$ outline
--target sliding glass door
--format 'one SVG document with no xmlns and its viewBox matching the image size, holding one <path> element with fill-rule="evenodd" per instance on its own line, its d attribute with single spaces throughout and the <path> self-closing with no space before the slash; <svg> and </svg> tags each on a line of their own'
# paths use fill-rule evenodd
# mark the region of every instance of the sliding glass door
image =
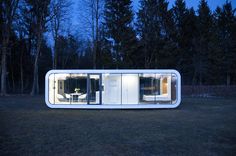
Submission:
<svg viewBox="0 0 236 156">
<path fill-rule="evenodd" d="M 102 98 L 101 89 L 101 74 L 88 74 L 87 81 L 87 88 L 88 94 L 87 92 L 88 96 L 88 104 L 101 104 L 102 102 L 101 103 Z"/>
</svg>

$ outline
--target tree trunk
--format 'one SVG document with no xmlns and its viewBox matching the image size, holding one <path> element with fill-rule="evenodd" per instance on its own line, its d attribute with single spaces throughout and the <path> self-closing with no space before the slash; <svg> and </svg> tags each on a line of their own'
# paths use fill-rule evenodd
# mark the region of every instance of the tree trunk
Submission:
<svg viewBox="0 0 236 156">
<path fill-rule="evenodd" d="M 202 61 L 200 57 L 200 62 L 199 75 L 199 84 L 201 87 L 202 83 L 202 69 L 203 71 L 202 65 Z"/>
<path fill-rule="evenodd" d="M 38 63 L 40 51 L 42 36 L 40 33 L 38 36 L 38 41 L 37 46 L 35 59 L 34 66 L 33 82 L 32 91 L 31 89 L 31 94 L 32 96 L 38 94 L 39 94 L 38 74 Z"/>
<path fill-rule="evenodd" d="M 21 94 L 23 94 L 24 90 L 24 81 L 23 77 L 24 79 L 23 70 L 23 66 L 21 64 L 21 70 L 20 74 L 21 78 Z"/>
<path fill-rule="evenodd" d="M 144 68 L 147 69 L 149 68 L 148 63 L 147 50 L 146 41 L 144 41 Z"/>
<path fill-rule="evenodd" d="M 199 84 L 201 87 L 202 83 L 202 72 L 200 70 L 199 79 Z"/>
<path fill-rule="evenodd" d="M 9 43 L 10 36 L 10 32 L 12 24 L 12 21 L 15 14 L 16 8 L 17 10 L 19 0 L 14 0 L 16 1 L 11 0 L 13 1 L 10 1 L 10 6 L 8 6 L 6 5 L 7 1 L 4 2 L 0 1 L 4 4 L 0 4 L 6 7 L 2 7 L 1 9 L 3 9 L 2 12 L 2 17 L 6 17 L 7 18 L 3 18 L 1 25 L 2 31 L 3 29 L 1 36 L 2 34 L 2 50 L 1 67 L 1 93 L 2 95 L 6 95 L 6 86 L 7 66 L 7 50 Z"/>
<path fill-rule="evenodd" d="M 56 28 L 55 32 L 56 30 L 55 34 L 54 45 L 54 58 L 53 65 L 53 69 L 57 69 L 58 67 L 57 66 L 58 62 L 57 64 L 58 60 L 58 56 L 57 45 L 58 35 L 58 31 Z"/>
<path fill-rule="evenodd" d="M 192 85 L 195 85 L 196 77 L 197 73 L 196 75 L 196 69 L 194 69 L 194 71 L 192 79 Z"/>
<path fill-rule="evenodd" d="M 15 85 L 14 72 L 15 74 L 13 66 L 13 62 L 11 60 L 10 66 L 11 70 L 11 74 L 12 86 L 12 91 L 14 94 L 15 90 Z"/>
<path fill-rule="evenodd" d="M 96 33 L 95 48 L 95 59 L 94 57 L 95 61 L 95 68 L 94 69 L 98 68 L 97 67 L 97 62 L 100 62 L 100 60 L 97 61 L 98 57 L 97 59 L 98 47 L 98 37 L 99 33 L 98 35 L 99 31 L 98 25 L 99 23 L 99 0 L 96 0 L 96 11 L 95 15 L 96 21 Z"/>
<path fill-rule="evenodd" d="M 96 53 L 95 44 L 96 44 L 95 41 L 96 43 L 95 36 L 95 26 L 94 21 L 95 23 L 95 16 L 94 18 L 95 14 L 94 16 L 95 4 L 94 3 L 96 2 L 92 1 L 91 12 L 92 18 L 91 16 L 92 20 L 92 26 L 91 24 L 92 30 L 92 46 L 93 60 L 93 68 L 96 69 Z"/>
<path fill-rule="evenodd" d="M 230 85 L 231 81 L 230 73 L 228 71 L 226 76 L 227 76 L 226 80 L 227 78 L 226 82 L 227 81 L 226 83 L 228 87 Z"/>
<path fill-rule="evenodd" d="M 33 84 L 32 88 L 31 93 L 32 96 L 38 94 L 39 93 L 38 82 L 38 60 L 39 54 L 37 53 L 39 53 L 37 49 L 36 59 L 35 57 L 34 67 L 33 80 Z"/>
<path fill-rule="evenodd" d="M 1 95 L 6 95 L 6 69 L 7 71 L 6 67 L 7 69 L 6 64 L 7 60 L 6 59 L 7 49 L 8 41 L 3 41 L 2 53 L 1 66 Z"/>
<path fill-rule="evenodd" d="M 21 84 L 20 82 L 21 86 L 21 94 L 23 94 L 24 90 L 24 81 L 23 77 L 24 79 L 23 72 L 23 51 L 21 48 L 21 52 L 20 65 L 20 80 Z"/>
</svg>

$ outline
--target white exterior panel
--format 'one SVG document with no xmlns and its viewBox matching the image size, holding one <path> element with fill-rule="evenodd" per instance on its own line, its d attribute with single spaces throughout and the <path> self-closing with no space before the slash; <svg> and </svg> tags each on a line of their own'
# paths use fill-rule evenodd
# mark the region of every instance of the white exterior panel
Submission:
<svg viewBox="0 0 236 156">
<path fill-rule="evenodd" d="M 181 101 L 181 77 L 178 71 L 174 70 L 161 70 L 152 69 L 148 70 L 51 70 L 46 74 L 45 79 L 45 101 L 48 107 L 53 108 L 66 108 L 89 109 L 145 109 L 168 108 L 174 108 L 178 107 Z M 102 102 L 97 105 L 88 104 L 84 103 L 78 104 L 72 103 L 70 98 L 69 102 L 60 102 L 59 104 L 57 98 L 61 96 L 58 92 L 65 93 L 61 90 L 57 88 L 60 82 L 63 90 L 64 88 L 64 82 L 58 81 L 63 79 L 63 77 L 59 78 L 60 75 L 68 75 L 72 74 L 101 74 L 103 91 L 102 89 L 101 92 Z M 140 95 L 140 80 L 138 74 L 154 74 L 162 75 L 176 75 L 176 82 L 175 86 L 171 86 L 171 76 L 167 77 L 167 79 L 162 84 L 162 78 L 160 78 L 160 89 L 161 95 Z M 176 95 L 175 100 L 171 100 L 173 88 L 176 89 Z M 96 91 L 96 102 L 98 104 L 100 96 L 98 91 Z M 140 98 L 148 102 L 146 103 L 140 102 Z M 154 99 L 160 102 L 154 103 L 150 102 Z M 161 85 L 166 85 L 167 87 L 163 90 Z M 169 94 L 164 94 L 165 91 Z M 122 74 L 121 78 L 118 77 Z M 54 90 L 51 89 L 54 88 Z M 86 96 L 86 94 L 83 95 Z"/>
</svg>

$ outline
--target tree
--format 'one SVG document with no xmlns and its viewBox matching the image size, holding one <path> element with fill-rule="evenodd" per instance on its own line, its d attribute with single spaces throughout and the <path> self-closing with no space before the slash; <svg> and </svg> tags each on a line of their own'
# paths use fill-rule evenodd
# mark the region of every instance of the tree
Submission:
<svg viewBox="0 0 236 156">
<path fill-rule="evenodd" d="M 176 47 L 175 52 L 176 50 L 176 67 L 181 73 L 182 78 L 184 83 L 187 84 L 191 82 L 192 68 L 193 68 L 192 63 L 192 59 L 193 55 L 191 54 L 195 53 L 193 45 L 193 42 L 197 35 L 196 32 L 196 17 L 195 12 L 193 8 L 188 9 L 187 10 L 186 5 L 184 0 L 176 0 L 174 5 L 172 9 L 171 9 L 173 13 L 174 29 L 174 37 L 173 37 Z"/>
<path fill-rule="evenodd" d="M 142 0 L 141 2 L 140 0 L 141 7 L 137 15 L 137 25 L 136 23 L 138 35 L 140 39 L 140 44 L 142 48 L 142 53 L 140 54 L 144 59 L 144 68 L 150 68 L 152 67 L 151 63 L 152 64 L 155 58 L 155 53 L 157 53 L 160 45 L 158 44 L 160 40 L 160 27 L 159 22 L 157 16 L 158 16 L 157 9 L 156 9 L 158 6 L 157 1 L 148 1 Z"/>
<path fill-rule="evenodd" d="M 12 1 L 6 0 L 1 0 L 0 3 L 1 23 L 2 21 L 1 26 L 1 35 L 2 41 L 1 39 L 2 44 L 1 47 L 2 45 L 1 66 L 1 94 L 4 95 L 6 94 L 6 85 L 7 67 L 6 69 L 7 61 L 7 54 L 10 53 L 8 48 L 9 44 L 10 36 L 12 29 L 12 23 L 15 17 L 17 6 L 18 8 L 18 4 L 19 0 L 10 0 Z"/>
<path fill-rule="evenodd" d="M 186 46 L 187 50 L 183 55 L 184 58 L 182 70 L 183 70 L 183 79 L 185 82 L 185 84 L 193 84 L 195 80 L 194 71 L 194 54 L 196 53 L 195 46 L 196 39 L 198 35 L 197 28 L 197 17 L 193 8 L 190 8 L 188 11 L 186 19 L 187 22 L 185 26 L 185 40 L 187 45 Z"/>
<path fill-rule="evenodd" d="M 176 55 L 177 55 L 176 51 L 177 47 L 175 42 L 174 41 L 173 37 L 175 33 L 173 17 L 173 13 L 172 13 L 171 9 L 168 9 L 168 2 L 165 0 L 159 0 L 158 11 L 159 18 L 160 24 L 160 33 L 161 37 L 162 45 L 159 55 L 156 59 L 155 61 L 156 67 L 163 68 L 176 68 Z M 158 57 L 158 61 L 157 59 Z"/>
<path fill-rule="evenodd" d="M 226 85 L 230 85 L 231 83 L 231 78 L 235 71 L 234 65 L 236 61 L 236 24 L 235 9 L 232 9 L 232 6 L 230 2 L 226 1 L 226 2 L 223 6 L 222 11 L 219 7 L 217 10 L 218 19 L 217 23 L 219 40 L 220 41 L 219 44 L 222 54 L 222 62 L 223 72 L 226 76 Z"/>
<path fill-rule="evenodd" d="M 141 55 L 144 59 L 144 68 L 166 68 L 170 66 L 171 61 L 166 61 L 167 57 L 169 60 L 173 59 L 174 54 L 173 54 L 175 46 L 173 42 L 172 35 L 173 37 L 173 24 L 172 15 L 171 11 L 168 10 L 168 4 L 169 3 L 164 0 L 148 0 L 150 1 L 141 0 L 140 3 L 141 3 L 141 7 L 138 13 L 137 22 L 136 26 L 137 28 L 138 35 L 140 39 L 140 44 L 142 48 L 142 53 Z"/>
<path fill-rule="evenodd" d="M 84 22 L 83 29 L 87 26 L 89 27 L 89 39 L 91 40 L 91 44 L 92 57 L 93 55 L 92 60 L 93 67 L 95 70 L 98 66 L 99 69 L 100 57 L 100 49 L 98 41 L 99 43 L 100 34 L 101 22 L 103 19 L 103 8 L 104 0 L 82 0 L 82 3 L 79 5 L 82 5 L 86 7 L 81 11 L 84 12 L 80 14 L 83 20 L 80 22 Z"/>
<path fill-rule="evenodd" d="M 58 59 L 58 37 L 61 30 L 62 32 L 63 24 L 65 25 L 65 21 L 67 21 L 68 17 L 68 10 L 71 4 L 66 0 L 52 0 L 50 4 L 50 11 L 52 18 L 50 22 L 51 24 L 51 29 L 54 42 L 54 46 L 53 48 L 54 52 L 53 65 L 53 69 L 57 69 Z"/>
<path fill-rule="evenodd" d="M 133 14 L 131 6 L 131 1 L 129 0 L 117 1 L 119 0 L 113 1 L 115 0 L 107 0 L 105 4 L 104 17 L 105 21 L 104 24 L 106 32 L 106 39 L 112 44 L 112 48 L 111 52 L 114 56 L 115 64 L 116 64 L 116 68 L 127 68 L 132 66 L 132 61 L 131 57 L 134 55 L 136 48 L 137 44 L 136 43 L 136 35 L 132 27 Z"/>
<path fill-rule="evenodd" d="M 33 25 L 33 31 L 35 35 L 35 43 L 36 41 L 35 50 L 34 68 L 33 77 L 33 83 L 31 93 L 31 95 L 34 95 L 39 93 L 39 89 L 38 70 L 38 64 L 40 53 L 41 46 L 43 38 L 43 33 L 45 32 L 46 28 L 46 24 L 49 20 L 46 18 L 50 15 L 48 14 L 49 10 L 49 5 L 50 1 L 48 0 L 44 1 L 38 0 L 26 0 L 27 4 L 31 7 L 31 10 L 34 22 L 33 20 L 34 27 Z"/>
<path fill-rule="evenodd" d="M 210 52 L 209 47 L 211 37 L 212 33 L 212 23 L 213 21 L 211 12 L 207 3 L 205 0 L 201 0 L 198 9 L 197 27 L 197 31 L 198 35 L 195 41 L 195 49 L 196 51 L 193 57 L 194 71 L 195 72 L 194 74 L 193 81 L 196 81 L 198 78 L 199 85 L 203 85 L 202 84 L 204 80 L 205 82 L 204 77 L 206 77 L 208 64 L 209 52 Z"/>
<path fill-rule="evenodd" d="M 175 3 L 175 4 L 172 9 L 173 15 L 174 25 L 175 31 L 174 40 L 176 44 L 177 56 L 177 69 L 180 69 L 178 70 L 183 71 L 183 65 L 185 62 L 185 58 L 184 56 L 186 52 L 187 54 L 188 49 L 187 49 L 189 38 L 185 35 L 187 35 L 186 30 L 187 24 L 188 11 L 186 7 L 185 1 L 181 0 L 176 0 Z"/>
<path fill-rule="evenodd" d="M 51 69 L 52 65 L 52 57 L 51 53 L 52 55 L 51 49 L 48 45 L 47 47 L 46 41 L 47 40 L 43 39 L 41 44 L 41 48 L 40 48 L 42 52 L 40 54 L 39 59 L 40 57 L 38 64 L 39 64 L 39 68 L 37 69 L 39 69 L 38 74 L 39 72 L 38 80 L 39 78 L 39 86 L 43 86 L 40 88 L 39 87 L 39 91 L 44 92 L 45 83 L 44 85 L 45 77 L 46 73 Z"/>
<path fill-rule="evenodd" d="M 58 39 L 58 57 L 59 55 L 58 63 L 58 67 L 62 69 L 66 69 L 77 68 L 78 66 L 78 52 L 79 44 L 77 40 L 71 35 L 66 36 L 68 37 L 59 36 Z"/>
</svg>

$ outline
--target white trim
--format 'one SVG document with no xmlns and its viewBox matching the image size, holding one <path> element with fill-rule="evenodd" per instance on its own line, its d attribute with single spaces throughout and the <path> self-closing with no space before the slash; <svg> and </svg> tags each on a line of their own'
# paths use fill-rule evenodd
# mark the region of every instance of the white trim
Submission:
<svg viewBox="0 0 236 156">
<path fill-rule="evenodd" d="M 175 70 L 159 70 L 153 69 L 143 70 L 122 70 L 118 69 L 114 70 L 80 70 L 73 69 L 69 70 L 52 70 L 48 71 L 45 77 L 45 101 L 48 107 L 53 108 L 68 108 L 87 109 L 147 109 L 166 108 L 175 108 L 179 106 L 181 102 L 181 77 L 179 72 Z M 76 104 L 51 104 L 49 101 L 48 83 L 49 78 L 48 80 L 50 74 L 58 74 L 60 73 L 64 73 L 62 74 L 68 73 L 72 74 L 79 73 L 86 73 L 91 74 L 89 73 L 114 74 L 114 73 L 121 74 L 119 73 L 126 74 L 135 74 L 146 73 L 171 74 L 175 74 L 177 77 L 177 100 L 175 104 L 134 104 L 130 105 L 126 104 L 114 105 L 102 105 L 104 104 L 98 105 Z"/>
</svg>

